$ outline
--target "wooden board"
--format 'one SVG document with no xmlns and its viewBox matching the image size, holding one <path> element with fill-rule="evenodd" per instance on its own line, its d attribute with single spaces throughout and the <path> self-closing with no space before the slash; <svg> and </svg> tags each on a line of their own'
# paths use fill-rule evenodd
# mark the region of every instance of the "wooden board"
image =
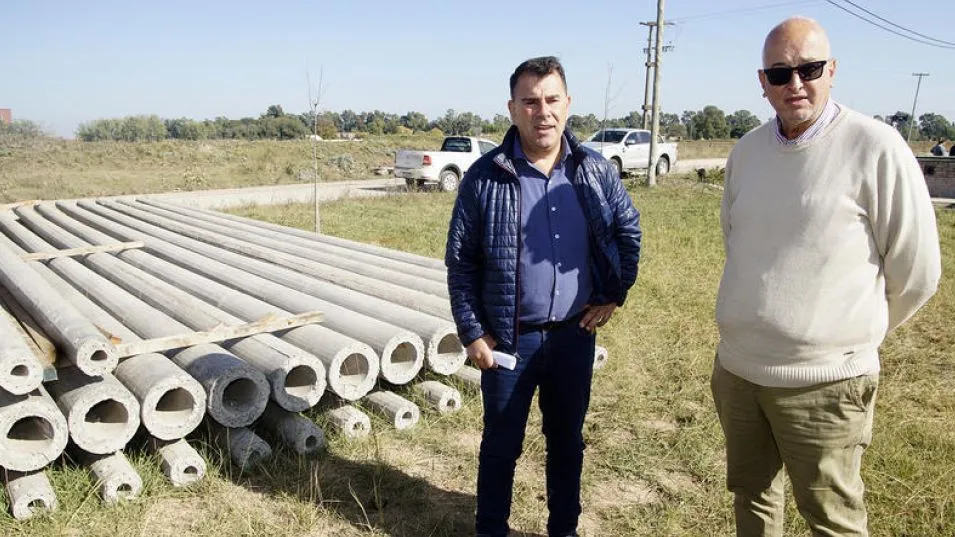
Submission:
<svg viewBox="0 0 955 537">
<path fill-rule="evenodd" d="M 192 332 L 185 334 L 144 340 L 126 343 L 120 343 L 116 345 L 120 358 L 153 352 L 160 352 L 207 343 L 216 343 L 232 339 L 240 338 L 263 333 L 268 333 L 285 330 L 309 324 L 321 322 L 325 315 L 321 312 L 309 312 L 285 317 L 267 317 L 254 322 L 240 325 L 220 326 L 208 331 Z"/>
<path fill-rule="evenodd" d="M 146 245 L 140 241 L 134 242 L 120 243 L 109 245 L 89 246 L 85 247 L 59 250 L 52 252 L 43 252 L 23 254 L 20 257 L 25 261 L 40 261 L 64 257 L 68 257 L 86 255 L 94 253 L 101 253 L 123 251 L 129 249 L 143 248 Z"/>
<path fill-rule="evenodd" d="M 45 334 L 38 324 L 26 310 L 21 307 L 7 289 L 0 285 L 0 315 L 8 315 L 16 322 L 11 323 L 20 330 L 24 340 L 42 365 L 44 370 L 43 381 L 45 382 L 57 379 L 55 364 L 57 352 L 55 345 Z"/>
</svg>

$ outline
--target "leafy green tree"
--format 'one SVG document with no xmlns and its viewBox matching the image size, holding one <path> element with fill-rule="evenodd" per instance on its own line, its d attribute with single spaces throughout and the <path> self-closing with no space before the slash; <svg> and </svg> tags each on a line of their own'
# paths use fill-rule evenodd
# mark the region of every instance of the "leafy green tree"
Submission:
<svg viewBox="0 0 955 537">
<path fill-rule="evenodd" d="M 933 113 L 926 113 L 918 117 L 918 129 L 922 137 L 930 140 L 951 139 L 955 138 L 955 125 L 943 116 Z"/>
<path fill-rule="evenodd" d="M 623 120 L 625 123 L 627 128 L 634 128 L 639 129 L 643 128 L 643 117 L 641 112 L 635 111 L 631 111 Z"/>
<path fill-rule="evenodd" d="M 330 119 L 326 117 L 319 117 L 316 128 L 318 136 L 324 139 L 335 139 L 338 135 L 337 125 Z"/>
<path fill-rule="evenodd" d="M 279 118 L 285 115 L 285 114 L 281 106 L 276 104 L 277 105 L 270 105 L 267 109 L 263 117 Z"/>
<path fill-rule="evenodd" d="M 662 113 L 660 119 L 660 130 L 662 135 L 666 137 L 682 138 L 686 136 L 686 130 L 684 126 L 680 121 L 680 117 L 674 113 Z"/>
<path fill-rule="evenodd" d="M 690 139 L 698 139 L 698 136 L 694 128 L 696 115 L 700 112 L 695 111 L 685 110 L 680 116 L 680 121 L 687 133 L 687 137 Z"/>
<path fill-rule="evenodd" d="M 453 109 L 448 109 L 445 114 L 445 115 L 439 118 L 432 123 L 432 127 L 440 129 L 445 135 L 455 135 L 459 133 L 454 132 L 456 113 Z"/>
<path fill-rule="evenodd" d="M 729 128 L 729 136 L 732 138 L 740 138 L 748 132 L 761 124 L 758 118 L 748 110 L 738 110 L 726 118 Z"/>
<path fill-rule="evenodd" d="M 478 136 L 482 134 L 483 121 L 481 117 L 471 112 L 465 112 L 458 115 L 455 121 L 456 131 L 461 134 L 465 135 Z"/>
<path fill-rule="evenodd" d="M 912 115 L 902 111 L 897 111 L 896 113 L 886 117 L 885 119 L 887 123 L 891 125 L 898 130 L 903 137 L 907 136 L 909 131 L 909 127 L 912 121 Z"/>
<path fill-rule="evenodd" d="M 165 123 L 157 116 L 152 115 L 148 116 L 130 116 L 120 119 L 102 119 L 80 124 L 77 131 L 77 136 L 84 141 L 103 141 L 107 140 L 135 142 L 140 141 L 155 141 L 164 139 L 168 137 L 168 132 Z"/>
<path fill-rule="evenodd" d="M 422 113 L 414 111 L 409 111 L 408 113 L 402 116 L 399 121 L 401 125 L 416 132 L 420 132 L 428 130 L 429 122 L 427 117 Z"/>
<path fill-rule="evenodd" d="M 512 123 L 510 117 L 502 114 L 496 114 L 493 119 L 493 124 L 496 132 L 505 132 L 511 127 Z"/>
<path fill-rule="evenodd" d="M 342 132 L 353 132 L 359 130 L 359 116 L 354 111 L 347 109 L 341 112 L 339 130 Z"/>
<path fill-rule="evenodd" d="M 188 140 L 197 140 L 207 138 L 210 134 L 214 135 L 215 131 L 210 129 L 207 125 L 188 118 L 180 118 L 176 119 L 168 119 L 163 121 L 170 138 Z"/>
<path fill-rule="evenodd" d="M 9 124 L 0 122 L 0 135 L 6 137 L 37 138 L 49 136 L 45 129 L 38 123 L 28 120 L 18 119 Z"/>
<path fill-rule="evenodd" d="M 585 139 L 600 129 L 600 120 L 593 114 L 588 114 L 587 116 L 575 115 L 569 116 L 567 124 L 570 129 L 581 139 Z"/>
<path fill-rule="evenodd" d="M 695 139 L 721 139 L 729 137 L 730 131 L 729 126 L 724 112 L 714 105 L 707 105 L 701 112 L 697 113 L 693 116 L 693 131 L 695 135 Z"/>
</svg>

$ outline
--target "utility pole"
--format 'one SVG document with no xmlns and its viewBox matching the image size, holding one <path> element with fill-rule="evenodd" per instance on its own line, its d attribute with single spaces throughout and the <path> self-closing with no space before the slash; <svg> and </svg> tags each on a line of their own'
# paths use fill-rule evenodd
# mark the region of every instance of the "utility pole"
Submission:
<svg viewBox="0 0 955 537">
<path fill-rule="evenodd" d="M 912 130 L 916 121 L 915 114 L 917 101 L 921 82 L 923 77 L 926 77 L 930 75 L 929 73 L 913 73 L 912 76 L 918 77 L 918 81 L 914 99 L 913 104 L 910 121 L 910 124 L 907 137 L 907 142 L 911 140 Z"/>
<path fill-rule="evenodd" d="M 665 0 L 658 0 L 657 5 L 657 12 L 655 50 L 653 99 L 652 104 L 652 122 L 650 142 L 650 150 L 647 175 L 648 179 L 648 186 L 652 187 L 656 185 L 656 166 L 655 157 L 657 150 L 657 140 L 659 129 L 659 112 L 660 82 L 661 78 L 660 67 L 662 63 L 662 38 L 664 22 L 664 4 Z"/>
<path fill-rule="evenodd" d="M 646 54 L 646 60 L 645 65 L 646 69 L 645 86 L 644 101 L 642 109 L 643 129 L 650 129 L 650 120 L 651 116 L 650 111 L 651 85 L 651 68 L 656 66 L 653 55 L 654 51 L 653 39 L 654 35 L 654 29 L 657 25 L 657 21 L 647 21 L 638 23 L 648 27 L 648 40 L 647 47 L 643 50 Z M 673 49 L 672 46 L 667 45 L 662 48 L 665 52 Z M 675 23 L 665 22 L 664 25 L 672 25 Z"/>
<path fill-rule="evenodd" d="M 641 25 L 648 26 L 648 41 L 646 49 L 646 60 L 645 64 L 646 68 L 645 87 L 644 101 L 642 110 L 643 128 L 648 130 L 650 117 L 649 113 L 650 87 L 650 68 L 654 65 L 652 61 L 653 43 L 654 28 L 656 24 L 655 22 L 640 22 Z"/>
</svg>

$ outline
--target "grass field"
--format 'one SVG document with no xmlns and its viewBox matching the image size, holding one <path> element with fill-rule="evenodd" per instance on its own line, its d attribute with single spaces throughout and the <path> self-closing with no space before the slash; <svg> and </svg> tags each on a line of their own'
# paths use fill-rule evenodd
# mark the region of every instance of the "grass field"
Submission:
<svg viewBox="0 0 955 537">
<path fill-rule="evenodd" d="M 32 199 L 56 199 L 197 190 L 278 184 L 311 183 L 314 176 L 311 143 L 303 140 L 287 141 L 264 140 L 258 141 L 229 140 L 185 141 L 175 140 L 136 143 L 114 142 L 85 142 L 45 138 L 25 140 L 6 137 L 0 140 L 0 203 Z M 424 134 L 405 136 L 379 136 L 356 142 L 325 142 L 317 144 L 320 182 L 373 178 L 376 168 L 393 166 L 395 152 L 399 149 L 439 149 L 442 138 Z M 730 140 L 680 142 L 681 159 L 725 157 L 734 143 Z"/>
<path fill-rule="evenodd" d="M 712 309 L 723 256 L 718 227 L 719 191 L 671 176 L 654 189 L 634 188 L 631 193 L 643 216 L 645 240 L 639 280 L 625 306 L 599 334 L 598 341 L 610 350 L 609 364 L 597 373 L 585 435 L 588 445 L 583 482 L 585 536 L 731 535 L 731 500 L 723 485 L 722 439 L 707 385 L 717 338 Z M 373 421 L 374 435 L 355 442 L 332 436 L 326 453 L 315 459 L 302 459 L 280 450 L 270 463 L 241 474 L 199 439 L 197 444 L 210 462 L 210 477 L 193 489 L 175 490 L 165 483 L 149 455 L 134 451 L 131 457 L 147 483 L 142 498 L 110 509 L 101 506 L 88 473 L 69 464 L 58 464 L 50 473 L 62 504 L 55 514 L 20 524 L 0 514 L 0 534 L 37 537 L 50 535 L 243 536 L 469 536 L 473 517 L 476 459 L 480 433 L 479 397 L 467 391 L 463 410 L 448 417 L 425 411 L 418 428 L 397 433 L 381 420 Z M 882 350 L 883 372 L 877 407 L 874 442 L 863 460 L 873 536 L 955 536 L 955 330 L 952 326 L 955 293 L 955 211 L 938 210 L 945 276 L 938 294 L 911 322 L 889 336 Z M 440 258 L 453 195 L 417 193 L 376 199 L 334 202 L 323 206 L 323 229 L 326 233 Z M 539 414 L 534 410 L 518 471 L 512 523 L 520 535 L 541 536 L 546 520 L 543 475 L 544 456 Z M 242 214 L 306 228 L 311 224 L 310 205 L 243 209 Z M 790 502 L 788 513 L 789 535 L 809 535 Z"/>
<path fill-rule="evenodd" d="M 0 203 L 32 199 L 60 199 L 111 195 L 184 191 L 277 184 L 311 183 L 314 176 L 311 142 L 303 140 L 283 141 L 208 140 L 202 141 L 169 140 L 158 142 L 84 142 L 51 138 L 21 139 L 6 136 L 0 139 Z M 397 149 L 439 149 L 442 138 L 427 134 L 371 136 L 361 142 L 324 142 L 316 144 L 318 155 L 318 177 L 321 182 L 372 178 L 376 169 L 393 165 Z M 736 140 L 689 140 L 679 142 L 679 159 L 725 158 Z M 926 154 L 932 142 L 912 142 L 913 150 Z"/>
</svg>

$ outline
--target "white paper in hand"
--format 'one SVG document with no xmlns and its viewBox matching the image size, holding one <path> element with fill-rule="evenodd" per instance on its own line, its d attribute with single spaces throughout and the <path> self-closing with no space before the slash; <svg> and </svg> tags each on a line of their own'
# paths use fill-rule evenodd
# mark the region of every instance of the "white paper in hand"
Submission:
<svg viewBox="0 0 955 537">
<path fill-rule="evenodd" d="M 496 364 L 500 367 L 510 370 L 514 370 L 517 361 L 516 356 L 497 351 L 493 351 L 492 355 Z"/>
</svg>

